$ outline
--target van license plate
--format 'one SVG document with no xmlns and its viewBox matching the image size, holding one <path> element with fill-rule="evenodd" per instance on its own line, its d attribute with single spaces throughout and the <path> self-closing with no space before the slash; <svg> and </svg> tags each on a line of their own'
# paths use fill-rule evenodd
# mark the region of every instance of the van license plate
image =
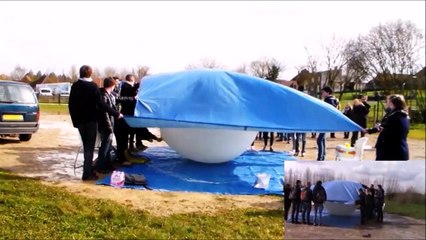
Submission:
<svg viewBox="0 0 426 240">
<path fill-rule="evenodd" d="M 24 120 L 23 115 L 13 114 L 6 114 L 2 115 L 2 120 L 5 121 L 22 121 Z"/>
</svg>

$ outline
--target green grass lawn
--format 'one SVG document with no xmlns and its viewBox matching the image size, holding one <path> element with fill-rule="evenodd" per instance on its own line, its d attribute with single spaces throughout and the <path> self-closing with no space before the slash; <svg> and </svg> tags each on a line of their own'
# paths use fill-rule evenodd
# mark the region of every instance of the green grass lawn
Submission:
<svg viewBox="0 0 426 240">
<path fill-rule="evenodd" d="M 425 220 L 425 213 L 426 207 L 425 209 L 425 204 L 411 203 L 407 203 L 401 204 L 395 201 L 386 200 L 385 212 L 388 213 L 396 214 L 406 216 L 413 217 L 413 218 Z"/>
<path fill-rule="evenodd" d="M 408 136 L 408 137 L 412 139 L 425 140 L 425 124 L 411 124 L 410 129 Z"/>
<path fill-rule="evenodd" d="M 283 239 L 283 210 L 260 210 L 248 209 L 223 211 L 212 216 L 200 213 L 188 214 L 179 214 L 166 217 L 156 217 L 146 212 L 133 210 L 112 201 L 90 199 L 67 192 L 57 187 L 45 186 L 37 180 L 19 177 L 12 174 L 0 171 L 0 235 L 2 239 L 59 239 L 83 239 L 94 238 L 117 239 L 237 239 L 245 238 L 250 239 Z"/>
<path fill-rule="evenodd" d="M 68 115 L 69 113 L 68 108 L 68 104 L 63 104 L 51 103 L 53 104 L 47 103 L 39 103 L 41 114 L 47 114 L 64 115 Z"/>
</svg>

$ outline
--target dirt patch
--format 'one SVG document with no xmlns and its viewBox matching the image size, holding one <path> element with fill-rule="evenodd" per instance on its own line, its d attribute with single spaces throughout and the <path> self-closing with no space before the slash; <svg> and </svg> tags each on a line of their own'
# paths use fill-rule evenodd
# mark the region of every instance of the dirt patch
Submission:
<svg viewBox="0 0 426 240">
<path fill-rule="evenodd" d="M 28 142 L 20 142 L 15 139 L 0 139 L 0 153 L 1 157 L 0 168 L 14 172 L 21 175 L 43 179 L 45 184 L 58 186 L 68 191 L 92 198 L 112 200 L 134 209 L 143 210 L 155 215 L 163 216 L 178 213 L 204 212 L 208 214 L 227 209 L 242 208 L 282 209 L 283 205 L 282 198 L 278 196 L 263 196 L 219 195 L 198 193 L 176 192 L 160 192 L 144 190 L 122 189 L 115 189 L 111 187 L 95 185 L 94 182 L 82 183 L 81 178 L 81 169 L 77 169 L 74 176 L 74 163 L 80 143 L 78 132 L 71 124 L 69 116 L 57 115 L 42 115 L 40 131 L 33 135 L 33 139 Z M 147 143 L 148 146 L 165 146 L 165 143 Z"/>
</svg>

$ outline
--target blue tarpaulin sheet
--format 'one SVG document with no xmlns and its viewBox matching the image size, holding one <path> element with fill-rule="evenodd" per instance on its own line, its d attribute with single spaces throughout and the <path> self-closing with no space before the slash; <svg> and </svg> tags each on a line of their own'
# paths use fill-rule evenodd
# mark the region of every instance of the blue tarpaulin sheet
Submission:
<svg viewBox="0 0 426 240">
<path fill-rule="evenodd" d="M 151 147 L 141 154 L 151 160 L 147 163 L 143 164 L 134 164 L 130 166 L 126 166 L 118 169 L 130 174 L 142 174 L 146 176 L 148 182 L 148 186 L 154 190 L 161 191 L 179 191 L 242 195 L 283 194 L 283 189 L 282 180 L 284 177 L 284 160 L 294 158 L 282 152 L 265 152 L 261 151 L 257 152 L 248 151 L 232 161 L 218 164 L 208 164 L 196 162 L 183 158 L 169 147 Z M 269 185 L 267 189 L 262 189 L 254 188 L 257 173 L 265 173 L 271 175 Z M 96 182 L 97 184 L 104 185 L 110 185 L 110 176 L 108 176 Z M 126 188 L 144 188 L 141 186 L 125 185 Z"/>
<path fill-rule="evenodd" d="M 219 128 L 254 131 L 295 132 L 327 132 L 350 131 L 361 131 L 361 127 L 356 124 L 331 105 L 321 100 L 289 87 L 263 79 L 247 75 L 229 71 L 206 69 L 195 70 L 147 76 L 142 79 L 138 93 L 134 117 L 124 117 L 131 127 L 187 128 Z"/>
</svg>

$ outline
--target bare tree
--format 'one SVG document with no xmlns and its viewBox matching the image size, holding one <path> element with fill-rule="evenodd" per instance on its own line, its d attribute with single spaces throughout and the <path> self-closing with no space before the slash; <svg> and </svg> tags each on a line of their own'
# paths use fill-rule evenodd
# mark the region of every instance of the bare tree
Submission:
<svg viewBox="0 0 426 240">
<path fill-rule="evenodd" d="M 147 66 L 137 66 L 137 68 L 132 71 L 134 75 L 135 75 L 137 80 L 141 80 L 141 79 L 149 74 L 149 72 L 150 68 Z"/>
<path fill-rule="evenodd" d="M 402 78 L 402 75 L 411 75 L 418 70 L 418 60 L 424 56 L 424 36 L 421 30 L 416 27 L 412 22 L 397 20 L 397 21 L 381 24 L 371 29 L 367 35 L 358 37 L 355 41 L 350 42 L 346 49 L 348 55 L 353 57 L 358 65 L 357 68 L 364 75 L 376 80 L 376 84 L 386 89 L 390 89 L 393 87 L 401 90 L 402 84 L 407 80 Z"/>
<path fill-rule="evenodd" d="M 345 58 L 344 51 L 348 41 L 341 39 L 337 38 L 333 34 L 331 41 L 327 45 L 323 45 L 325 55 L 325 59 L 324 64 L 327 70 L 327 77 L 325 83 L 324 81 L 324 86 L 327 85 L 333 88 L 338 84 L 341 91 L 343 91 L 344 85 L 344 81 L 342 81 L 342 71 L 343 67 L 347 64 L 347 58 Z"/>
<path fill-rule="evenodd" d="M 74 65 L 72 65 L 70 70 L 69 75 L 72 83 L 73 82 L 74 82 L 78 80 L 78 74 L 77 67 Z"/>
<path fill-rule="evenodd" d="M 280 73 L 284 68 L 284 66 L 274 58 L 267 58 L 265 57 L 258 60 L 251 62 L 250 67 L 250 71 L 253 75 L 257 77 L 262 78 L 273 81 L 276 81 Z"/>
<path fill-rule="evenodd" d="M 248 66 L 245 64 L 243 64 L 239 66 L 235 69 L 236 72 L 246 74 L 248 73 Z"/>
<path fill-rule="evenodd" d="M 105 77 L 109 77 L 116 76 L 117 74 L 117 70 L 113 67 L 108 66 L 108 68 L 107 66 L 104 70 L 104 75 Z"/>
<path fill-rule="evenodd" d="M 225 66 L 219 63 L 215 60 L 213 59 L 205 58 L 200 60 L 200 63 L 196 64 L 190 64 L 185 67 L 186 70 L 199 69 L 203 68 L 216 69 L 225 69 Z"/>
<path fill-rule="evenodd" d="M 307 48 L 308 47 L 304 47 L 305 51 L 307 55 L 307 61 L 305 65 L 300 66 L 297 68 L 298 72 L 299 72 L 297 81 L 299 86 L 303 86 L 306 91 L 307 91 L 309 95 L 315 96 L 319 93 L 320 85 L 320 80 L 317 73 L 319 65 L 319 61 L 317 56 L 312 55 Z"/>
<path fill-rule="evenodd" d="M 11 73 L 11 75 L 10 73 L 12 79 L 17 80 L 22 80 L 26 73 L 26 69 L 20 66 L 21 65 L 16 65 L 14 69 Z"/>
</svg>

